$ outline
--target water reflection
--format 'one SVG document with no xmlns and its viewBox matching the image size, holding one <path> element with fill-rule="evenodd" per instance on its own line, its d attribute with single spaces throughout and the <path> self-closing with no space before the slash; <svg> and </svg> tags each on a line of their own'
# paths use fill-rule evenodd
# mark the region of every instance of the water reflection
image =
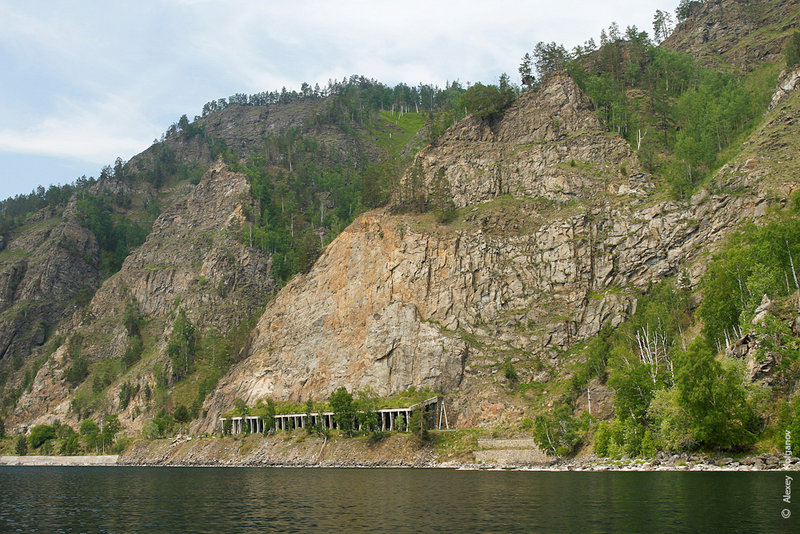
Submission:
<svg viewBox="0 0 800 534">
<path fill-rule="evenodd" d="M 0 467 L 0 530 L 56 532 L 81 531 L 122 532 L 296 531 L 471 532 L 519 532 L 542 531 L 571 532 L 790 532 L 797 528 L 796 521 L 780 519 L 783 473 L 552 473 L 385 469 L 236 469 L 91 467 L 81 468 Z"/>
</svg>

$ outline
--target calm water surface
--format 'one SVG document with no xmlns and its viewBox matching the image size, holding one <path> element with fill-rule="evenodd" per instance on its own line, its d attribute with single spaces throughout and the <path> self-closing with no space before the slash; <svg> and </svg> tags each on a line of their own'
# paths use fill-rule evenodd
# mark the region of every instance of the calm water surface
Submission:
<svg viewBox="0 0 800 534">
<path fill-rule="evenodd" d="M 0 531 L 5 532 L 286 532 L 309 531 L 332 532 L 736 532 L 800 532 L 800 489 L 795 506 L 782 503 L 785 473 L 606 473 L 494 472 L 391 469 L 164 468 L 108 467 L 0 467 Z M 796 515 L 785 521 L 779 514 L 786 507 Z"/>
</svg>

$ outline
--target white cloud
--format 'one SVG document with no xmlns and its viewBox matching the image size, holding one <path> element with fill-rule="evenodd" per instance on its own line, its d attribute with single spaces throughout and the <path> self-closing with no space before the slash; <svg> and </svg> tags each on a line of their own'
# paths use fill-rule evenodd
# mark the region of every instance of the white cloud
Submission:
<svg viewBox="0 0 800 534">
<path fill-rule="evenodd" d="M 520 59 L 538 40 L 563 42 L 570 47 L 594 37 L 614 19 L 623 27 L 632 23 L 649 30 L 654 9 L 671 9 L 677 1 L 656 0 L 587 2 L 582 0 L 543 1 L 498 0 L 491 2 L 409 0 L 405 2 L 305 0 L 292 1 L 146 0 L 134 3 L 29 0 L 24 3 L 0 0 L 0 69 L 15 69 L 15 76 L 0 85 L 0 152 L 73 157 L 103 165 L 118 155 L 128 158 L 144 148 L 181 114 L 196 115 L 206 101 L 235 93 L 299 87 L 302 81 L 324 85 L 328 79 L 360 74 L 388 83 L 444 83 L 450 80 L 493 82 L 502 71 L 515 76 Z M 59 182 L 64 177 L 42 178 Z"/>
</svg>

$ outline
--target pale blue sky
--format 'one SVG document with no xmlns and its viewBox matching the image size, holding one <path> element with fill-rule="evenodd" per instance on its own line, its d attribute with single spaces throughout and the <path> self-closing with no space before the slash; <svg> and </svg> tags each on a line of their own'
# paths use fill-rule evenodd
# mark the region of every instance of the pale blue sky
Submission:
<svg viewBox="0 0 800 534">
<path fill-rule="evenodd" d="M 600 30 L 616 20 L 622 29 L 631 24 L 650 32 L 655 9 L 673 10 L 678 0 L 600 1 L 552 0 L 437 1 L 273 0 L 144 0 L 125 2 L 38 0 L 0 0 L 0 198 L 29 192 L 38 185 L 70 182 L 82 174 L 98 176 L 99 169 L 119 156 L 126 160 L 144 149 L 184 112 L 190 117 L 200 114 L 204 102 L 237 93 L 253 93 L 285 87 L 296 88 L 304 81 L 325 85 L 329 79 L 361 74 L 388 84 L 444 83 L 449 80 L 495 82 L 503 71 L 516 80 L 520 58 L 539 41 L 557 41 L 571 48 L 592 36 L 597 42 Z"/>
</svg>

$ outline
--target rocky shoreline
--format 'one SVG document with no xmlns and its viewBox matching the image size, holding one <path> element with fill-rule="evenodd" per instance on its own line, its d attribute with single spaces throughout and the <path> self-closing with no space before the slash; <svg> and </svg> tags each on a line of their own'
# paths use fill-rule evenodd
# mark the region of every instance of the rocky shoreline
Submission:
<svg viewBox="0 0 800 534">
<path fill-rule="evenodd" d="M 630 459 L 626 458 L 619 460 L 592 457 L 587 459 L 577 460 L 556 461 L 548 465 L 526 467 L 521 465 L 518 470 L 556 471 L 712 471 L 800 471 L 800 458 L 792 458 L 788 461 L 783 457 L 776 454 L 770 454 L 754 456 L 737 459 L 727 457 L 716 459 L 701 455 L 693 454 L 668 455 L 660 452 L 657 457 L 652 459 Z"/>
<path fill-rule="evenodd" d="M 119 457 L 119 465 L 142 466 L 231 467 L 359 468 L 436 468 L 466 470 L 575 471 L 800 471 L 800 458 L 787 458 L 777 454 L 766 454 L 736 459 L 731 457 L 714 458 L 698 454 L 658 454 L 655 458 L 646 460 L 625 458 L 616 460 L 591 456 L 579 459 L 518 462 L 476 462 L 473 451 L 467 451 L 456 457 L 442 458 L 430 447 L 420 447 L 404 436 L 392 436 L 377 443 L 348 439 L 325 440 L 318 438 L 308 438 L 298 441 L 281 438 L 253 438 L 242 440 L 185 437 L 168 440 L 135 442 L 131 448 Z"/>
<path fill-rule="evenodd" d="M 456 457 L 440 457 L 432 447 L 421 447 L 403 436 L 393 436 L 376 443 L 353 439 L 337 439 L 329 440 L 312 437 L 300 440 L 277 438 L 228 439 L 180 437 L 169 440 L 138 440 L 120 456 L 0 456 L 0 466 L 113 466 L 172 467 L 274 467 L 297 468 L 416 468 L 429 469 L 547 471 L 555 472 L 710 471 L 744 472 L 763 471 L 800 471 L 800 458 L 789 458 L 776 454 L 765 454 L 741 458 L 725 457 L 715 458 L 699 454 L 670 454 L 660 453 L 653 459 L 633 459 L 625 457 L 619 460 L 591 456 L 568 460 L 502 461 L 489 462 L 476 460 L 478 451 L 466 451 Z"/>
</svg>

